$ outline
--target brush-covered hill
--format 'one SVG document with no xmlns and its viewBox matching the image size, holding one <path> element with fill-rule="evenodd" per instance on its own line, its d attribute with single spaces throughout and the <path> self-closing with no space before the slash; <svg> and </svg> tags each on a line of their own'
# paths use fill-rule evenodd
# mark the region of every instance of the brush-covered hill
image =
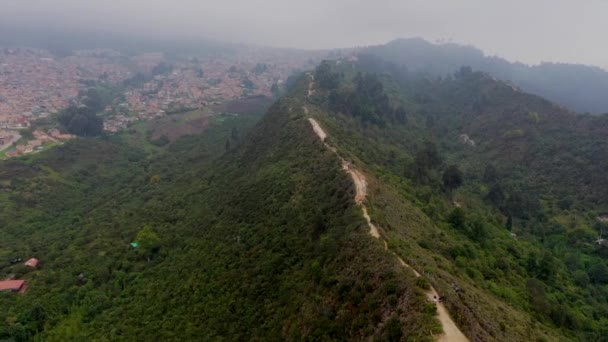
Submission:
<svg viewBox="0 0 608 342">
<path fill-rule="evenodd" d="M 580 115 L 482 73 L 463 68 L 446 78 L 426 77 L 385 60 L 371 50 L 360 55 L 357 62 L 340 61 L 323 63 L 316 71 L 312 100 L 317 106 L 311 111 L 326 130 L 330 144 L 368 175 L 370 190 L 368 209 L 389 247 L 431 281 L 445 299 L 445 304 L 465 334 L 474 340 L 561 340 L 601 341 L 606 337 L 608 281 L 607 243 L 597 238 L 607 230 L 602 214 L 607 211 L 605 168 L 607 159 L 606 116 Z"/>
<path fill-rule="evenodd" d="M 608 333 L 608 250 L 597 236 L 606 229 L 601 219 L 608 210 L 605 194 L 606 118 L 579 115 L 467 67 L 446 78 L 424 77 L 367 52 L 357 60 L 325 62 L 309 75 L 304 75 L 256 122 L 234 118 L 199 135 L 183 137 L 149 155 L 130 140 L 117 138 L 80 139 L 45 153 L 0 163 L 0 277 L 25 279 L 29 287 L 24 295 L 0 292 L 0 339 L 20 341 L 221 340 L 330 340 L 443 341 L 462 332 L 470 341 L 601 341 Z M 17 259 L 33 257 L 42 260 L 38 269 L 28 269 Z"/>
<path fill-rule="evenodd" d="M 444 76 L 452 74 L 463 66 L 469 66 L 476 70 L 484 71 L 502 80 L 510 82 L 526 91 L 546 98 L 556 103 L 564 105 L 581 112 L 600 113 L 608 113 L 608 100 L 605 95 L 608 91 L 608 72 L 597 67 L 576 64 L 556 63 L 543 63 L 531 66 L 520 63 L 512 63 L 498 57 L 487 56 L 480 50 L 474 47 L 455 44 L 433 44 L 422 39 L 399 39 L 384 45 L 372 47 L 370 51 L 396 64 L 407 66 L 411 72 L 419 72 L 434 76 Z"/>
<path fill-rule="evenodd" d="M 391 340 L 430 341 L 442 331 L 433 306 L 425 297 L 426 283 L 401 266 L 379 241 L 369 238 L 366 224 L 354 200 L 354 185 L 341 168 L 340 162 L 315 136 L 303 110 L 307 81 L 302 79 L 290 95 L 277 102 L 253 128 L 234 118 L 197 136 L 184 137 L 152 156 L 118 139 L 80 139 L 42 154 L 0 163 L 0 242 L 0 277 L 26 279 L 28 286 L 25 294 L 0 293 L 0 339 L 12 341 L 44 340 L 129 341 L 175 340 L 198 341 L 220 340 L 267 341 L 302 340 Z M 17 260 L 34 256 L 41 261 L 38 269 L 28 269 Z"/>
</svg>

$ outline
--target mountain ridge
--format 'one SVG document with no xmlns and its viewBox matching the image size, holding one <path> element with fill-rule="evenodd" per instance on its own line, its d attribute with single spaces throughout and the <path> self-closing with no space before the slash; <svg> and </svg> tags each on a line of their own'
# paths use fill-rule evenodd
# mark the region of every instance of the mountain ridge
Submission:
<svg viewBox="0 0 608 342">
<path fill-rule="evenodd" d="M 596 114 L 608 112 L 608 104 L 603 95 L 608 89 L 608 72 L 600 67 L 567 63 L 554 63 L 544 62 L 540 64 L 531 66 L 518 62 L 510 62 L 500 57 L 486 56 L 479 48 L 451 43 L 447 44 L 434 44 L 419 38 L 394 40 L 384 45 L 371 47 L 366 50 L 395 64 L 407 65 L 410 71 L 426 73 L 435 76 L 444 76 L 454 73 L 463 66 L 470 66 L 475 70 L 487 72 L 500 79 L 511 83 L 528 92 L 542 96 L 556 103 L 562 104 L 581 112 L 588 112 Z"/>
<path fill-rule="evenodd" d="M 528 340 L 532 334 L 543 340 L 601 340 L 601 319 L 587 311 L 585 315 L 571 302 L 567 305 L 564 296 L 575 286 L 582 291 L 605 291 L 604 280 L 597 282 L 597 271 L 606 269 L 601 247 L 593 246 L 597 215 L 607 205 L 600 195 L 605 184 L 601 179 L 601 169 L 593 166 L 599 155 L 587 155 L 585 144 L 600 146 L 606 139 L 600 134 L 582 140 L 588 127 L 597 127 L 605 118 L 577 114 L 534 95 L 526 94 L 485 74 L 463 68 L 447 79 L 430 79 L 360 55 L 358 62 L 329 62 L 317 68 L 317 80 L 322 80 L 312 100 L 320 109 L 316 118 L 328 133 L 328 138 L 341 154 L 365 167 L 367 175 L 372 175 L 369 214 L 378 226 L 386 227 L 390 247 L 411 263 L 421 262 L 434 286 L 449 294 L 446 306 L 470 338 L 485 340 Z M 451 165 L 463 171 L 465 180 L 462 189 L 453 194 L 444 178 Z M 418 211 L 427 218 L 413 225 L 400 217 Z M 580 296 L 588 310 L 602 310 L 600 302 Z M 576 171 L 590 180 L 590 185 L 568 174 Z M 458 139 L 467 132 L 475 145 L 465 144 Z M 566 162 L 571 154 L 578 157 L 576 168 Z M 587 288 L 583 273 L 596 280 Z M 470 132 L 465 128 L 471 123 L 480 128 Z M 499 313 L 504 320 L 488 321 Z M 485 132 L 488 141 L 481 139 L 476 133 Z M 584 236 L 588 245 L 577 242 Z M 587 187 L 591 192 L 577 192 Z"/>
<path fill-rule="evenodd" d="M 596 220 L 606 210 L 604 170 L 606 116 L 580 115 L 465 66 L 446 78 L 428 77 L 362 52 L 358 57 L 324 62 L 309 74 L 303 74 L 263 116 L 248 120 L 239 116 L 218 123 L 201 135 L 179 138 L 151 156 L 119 137 L 75 140 L 45 153 L 0 163 L 0 232 L 7 243 L 0 246 L 0 261 L 31 254 L 41 260 L 41 268 L 33 270 L 6 262 L 0 263 L 0 275 L 24 278 L 29 286 L 26 295 L 0 297 L 0 338 L 27 341 L 168 339 L 172 340 L 337 340 L 430 341 L 453 336 L 445 314 L 469 340 L 496 341 L 601 341 L 607 331 L 608 268 L 604 246 L 595 242 L 597 233 L 607 228 Z"/>
</svg>

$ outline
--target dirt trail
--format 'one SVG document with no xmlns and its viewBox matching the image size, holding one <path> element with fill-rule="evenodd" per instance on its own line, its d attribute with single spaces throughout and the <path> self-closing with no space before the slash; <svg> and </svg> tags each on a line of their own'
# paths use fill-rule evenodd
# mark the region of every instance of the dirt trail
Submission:
<svg viewBox="0 0 608 342">
<path fill-rule="evenodd" d="M 327 134 L 314 118 L 308 118 L 314 132 L 321 140 L 326 147 L 338 155 L 342 163 L 343 170 L 350 175 L 355 185 L 356 192 L 355 201 L 361 209 L 370 229 L 369 233 L 374 237 L 382 240 L 387 251 L 388 247 L 387 241 L 381 238 L 378 227 L 373 224 L 367 210 L 365 203 L 367 192 L 367 183 L 364 175 L 349 162 L 337 154 L 337 150 L 326 142 Z M 431 286 L 429 291 L 426 294 L 428 300 L 436 303 L 438 318 L 445 332 L 437 337 L 438 342 L 468 342 L 469 340 L 460 330 L 450 316 L 444 304 L 438 301 L 440 297 L 436 290 Z M 422 275 L 405 262 L 402 258 L 398 257 L 400 264 L 412 270 L 417 278 Z M 312 80 L 309 86 L 309 97 L 311 94 Z M 310 112 L 304 105 L 303 109 L 306 114 Z"/>
<path fill-rule="evenodd" d="M 323 143 L 325 144 L 325 140 L 327 136 L 326 134 L 320 126 L 317 121 L 311 118 L 308 119 L 312 126 L 314 131 Z M 305 108 L 305 112 L 308 113 L 308 111 L 306 107 L 303 108 Z"/>
<path fill-rule="evenodd" d="M 308 74 L 310 78 L 310 80 L 308 88 L 308 97 L 311 97 L 314 93 L 314 91 L 313 86 L 314 88 L 314 84 L 315 78 L 314 80 L 314 75 L 312 72 Z"/>
</svg>

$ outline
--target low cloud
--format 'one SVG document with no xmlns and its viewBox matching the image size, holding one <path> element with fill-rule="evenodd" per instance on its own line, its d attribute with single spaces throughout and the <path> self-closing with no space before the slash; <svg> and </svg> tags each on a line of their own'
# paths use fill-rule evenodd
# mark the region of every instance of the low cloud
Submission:
<svg viewBox="0 0 608 342">
<path fill-rule="evenodd" d="M 95 0 L 3 0 L 0 15 L 0 22 L 7 25 L 31 28 L 46 28 L 76 30 L 98 30 L 150 37 L 171 38 L 204 38 L 262 45 L 305 48 L 324 48 L 358 46 L 382 43 L 395 38 L 419 36 L 433 41 L 442 40 L 476 45 L 488 53 L 528 63 L 544 61 L 575 62 L 608 66 L 608 48 L 602 43 L 608 24 L 604 17 L 608 10 L 608 2 L 597 0 L 574 1 L 566 0 L 515 0 L 511 1 L 479 0 L 446 1 L 440 0 L 305 0 L 232 0 L 216 1 L 176 0 L 170 1 L 148 0 L 123 0 L 119 1 Z"/>
</svg>

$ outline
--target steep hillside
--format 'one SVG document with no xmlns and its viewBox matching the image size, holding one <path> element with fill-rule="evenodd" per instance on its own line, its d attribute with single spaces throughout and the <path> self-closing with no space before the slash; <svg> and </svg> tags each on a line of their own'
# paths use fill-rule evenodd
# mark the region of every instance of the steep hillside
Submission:
<svg viewBox="0 0 608 342">
<path fill-rule="evenodd" d="M 28 287 L 24 294 L 0 293 L 0 339 L 57 341 L 74 340 L 253 340 L 522 341 L 602 341 L 608 333 L 608 244 L 596 235 L 605 233 L 608 208 L 605 197 L 606 117 L 579 115 L 467 67 L 444 79 L 426 78 L 367 53 L 355 61 L 325 62 L 293 83 L 288 94 L 276 102 L 258 123 L 237 117 L 212 126 L 202 134 L 182 137 L 147 154 L 132 137 L 80 139 L 45 153 L 0 164 L 0 278 L 26 279 Z M 26 268 L 20 258 L 40 258 L 39 268 Z"/>
<path fill-rule="evenodd" d="M 487 72 L 502 80 L 510 82 L 528 92 L 533 93 L 581 112 L 600 113 L 608 113 L 608 99 L 604 96 L 608 90 L 608 72 L 596 67 L 572 64 L 541 63 L 540 65 L 530 66 L 520 63 L 511 63 L 501 58 L 485 56 L 483 52 L 473 47 L 454 44 L 432 44 L 421 39 L 399 39 L 384 45 L 370 48 L 369 52 L 382 57 L 394 63 L 407 66 L 410 71 L 426 73 L 435 76 L 445 76 L 453 73 L 463 66 L 469 66 L 476 70 Z"/>
<path fill-rule="evenodd" d="M 26 294 L 1 293 L 0 302 L 0 338 L 19 341 L 112 340 L 362 340 L 367 339 L 425 341 L 442 332 L 435 314 L 435 306 L 425 298 L 426 283 L 402 267 L 380 242 L 369 237 L 367 225 L 354 200 L 355 189 L 350 179 L 342 172 L 339 160 L 318 141 L 303 111 L 307 83 L 301 82 L 289 97 L 279 101 L 246 137 L 232 139 L 237 120 L 212 128 L 200 136 L 183 138 L 168 146 L 167 152 L 151 157 L 119 141 L 79 140 L 33 158 L 10 161 L 0 165 L 3 192 L 0 213 L 2 238 L 0 271 L 2 278 L 13 276 L 28 281 Z M 34 256 L 41 260 L 40 268 L 30 270 L 12 260 Z"/>
<path fill-rule="evenodd" d="M 368 209 L 372 222 L 379 227 L 380 236 L 388 241 L 388 247 L 425 276 L 445 299 L 445 304 L 465 334 L 474 340 L 529 341 L 533 335 L 542 340 L 601 341 L 605 336 L 608 282 L 606 243 L 596 237 L 606 231 L 603 215 L 608 205 L 605 198 L 606 182 L 602 172 L 606 160 L 605 116 L 596 117 L 579 115 L 483 74 L 463 68 L 451 77 L 442 80 L 424 78 L 372 56 L 361 55 L 357 64 L 344 61 L 323 63 L 316 71 L 310 113 L 326 131 L 328 144 L 335 147 L 340 155 L 367 175 L 369 186 Z"/>
</svg>

